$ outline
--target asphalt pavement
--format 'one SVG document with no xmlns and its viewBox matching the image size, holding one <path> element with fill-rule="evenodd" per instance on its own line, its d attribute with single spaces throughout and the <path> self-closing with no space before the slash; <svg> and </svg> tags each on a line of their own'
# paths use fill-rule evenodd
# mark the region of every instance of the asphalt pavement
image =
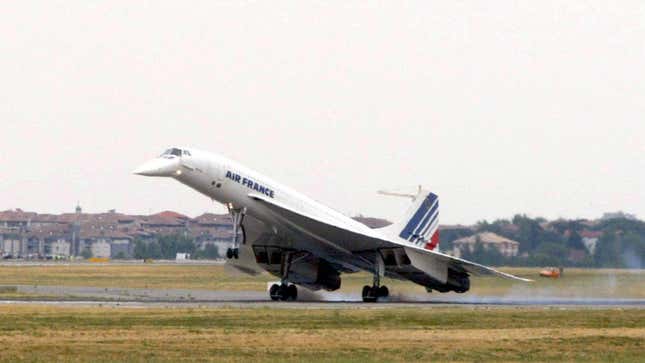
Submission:
<svg viewBox="0 0 645 363">
<path fill-rule="evenodd" d="M 16 291 L 27 296 L 0 300 L 0 304 L 90 305 L 113 306 L 164 306 L 168 307 L 199 306 L 278 307 L 282 308 L 369 307 L 381 308 L 394 307 L 427 307 L 447 305 L 456 306 L 524 306 L 549 307 L 622 307 L 645 308 L 645 299 L 576 298 L 550 297 L 545 296 L 513 297 L 481 296 L 467 294 L 459 295 L 452 294 L 394 295 L 375 304 L 363 303 L 359 294 L 347 294 L 331 292 L 310 292 L 300 288 L 298 302 L 274 302 L 269 299 L 267 291 L 224 291 L 181 289 L 106 288 L 94 287 L 15 285 Z"/>
</svg>

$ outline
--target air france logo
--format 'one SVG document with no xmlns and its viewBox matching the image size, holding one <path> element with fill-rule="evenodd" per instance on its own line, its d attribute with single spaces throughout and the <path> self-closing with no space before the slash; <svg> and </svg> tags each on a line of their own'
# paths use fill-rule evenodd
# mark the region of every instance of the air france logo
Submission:
<svg viewBox="0 0 645 363">
<path fill-rule="evenodd" d="M 234 173 L 230 171 L 227 171 L 226 178 L 243 185 L 247 187 L 252 190 L 256 191 L 272 198 L 274 198 L 274 192 L 273 190 L 245 177 L 243 177 L 238 174 Z"/>
</svg>

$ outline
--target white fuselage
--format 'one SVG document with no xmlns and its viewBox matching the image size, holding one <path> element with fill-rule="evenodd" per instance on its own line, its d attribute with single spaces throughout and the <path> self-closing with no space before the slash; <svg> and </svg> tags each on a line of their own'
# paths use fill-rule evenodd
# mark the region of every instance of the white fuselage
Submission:
<svg viewBox="0 0 645 363">
<path fill-rule="evenodd" d="M 262 204 L 249 197 L 249 195 L 258 194 L 265 196 L 288 208 L 334 226 L 360 231 L 368 235 L 375 235 L 377 232 L 345 215 L 234 161 L 219 155 L 197 150 L 183 148 L 170 150 L 180 150 L 182 155 L 166 155 L 148 162 L 135 171 L 134 174 L 171 177 L 230 208 L 246 210 L 246 214 L 250 215 L 270 226 L 276 227 L 281 224 Z M 348 246 L 337 246 L 344 248 Z"/>
</svg>

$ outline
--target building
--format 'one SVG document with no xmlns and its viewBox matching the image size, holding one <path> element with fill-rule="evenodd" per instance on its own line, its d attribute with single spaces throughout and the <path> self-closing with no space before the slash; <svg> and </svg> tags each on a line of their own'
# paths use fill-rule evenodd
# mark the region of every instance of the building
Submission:
<svg viewBox="0 0 645 363">
<path fill-rule="evenodd" d="M 2 251 L 2 255 L 7 256 L 12 256 L 14 257 L 21 256 L 22 252 L 22 243 L 23 243 L 22 239 L 18 234 L 14 233 L 3 233 L 1 240 L 2 243 L 0 247 Z"/>
<path fill-rule="evenodd" d="M 111 258 L 111 246 L 110 242 L 106 239 L 100 238 L 86 245 L 86 248 L 90 249 L 92 257 L 103 258 Z"/>
<path fill-rule="evenodd" d="M 54 240 L 49 243 L 49 249 L 45 255 L 56 256 L 67 257 L 71 256 L 71 242 L 63 238 L 58 239 Z"/>
<path fill-rule="evenodd" d="M 458 257 L 459 257 L 467 250 L 472 253 L 475 249 L 476 243 L 481 243 L 485 249 L 493 248 L 498 250 L 500 254 L 506 257 L 513 257 L 518 255 L 519 249 L 519 242 L 506 238 L 491 232 L 482 232 L 471 236 L 458 239 L 453 242 L 453 254 Z"/>
<path fill-rule="evenodd" d="M 211 244 L 224 251 L 229 247 L 232 237 L 232 225 L 230 216 L 206 213 L 193 219 L 187 216 L 171 211 L 166 211 L 148 216 L 138 215 L 127 215 L 111 210 L 106 213 L 84 213 L 81 207 L 77 206 L 73 212 L 57 215 L 28 212 L 19 209 L 0 211 L 0 256 L 6 256 L 26 258 L 44 258 L 50 256 L 81 256 L 91 253 L 93 257 L 114 258 L 133 258 L 135 241 L 157 241 L 159 237 L 179 235 L 193 239 L 198 248 L 204 249 Z"/>
</svg>

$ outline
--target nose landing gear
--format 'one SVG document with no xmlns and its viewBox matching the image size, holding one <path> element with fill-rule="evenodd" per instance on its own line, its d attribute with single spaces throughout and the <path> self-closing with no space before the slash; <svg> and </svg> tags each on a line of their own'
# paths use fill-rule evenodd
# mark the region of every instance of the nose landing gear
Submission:
<svg viewBox="0 0 645 363">
<path fill-rule="evenodd" d="M 229 206 L 229 212 L 233 220 L 233 244 L 232 248 L 228 248 L 226 254 L 228 259 L 239 259 L 239 246 L 246 243 L 246 232 L 243 223 L 246 212 L 246 208 L 240 209 L 235 209 Z"/>
<path fill-rule="evenodd" d="M 227 258 L 230 259 L 234 259 L 232 258 L 239 259 L 239 249 L 237 248 L 228 248 L 226 254 Z"/>
</svg>

